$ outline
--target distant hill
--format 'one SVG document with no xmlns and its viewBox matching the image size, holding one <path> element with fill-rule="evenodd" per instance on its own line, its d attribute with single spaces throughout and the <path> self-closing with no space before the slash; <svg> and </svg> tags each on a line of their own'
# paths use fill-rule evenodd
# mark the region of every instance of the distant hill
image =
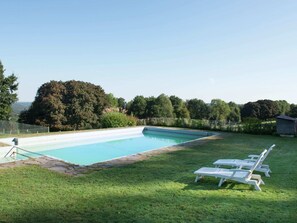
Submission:
<svg viewBox="0 0 297 223">
<path fill-rule="evenodd" d="M 13 114 L 18 115 L 22 112 L 20 111 L 27 110 L 29 108 L 32 103 L 33 102 L 17 102 L 13 104 L 13 106 L 12 104 Z"/>
</svg>

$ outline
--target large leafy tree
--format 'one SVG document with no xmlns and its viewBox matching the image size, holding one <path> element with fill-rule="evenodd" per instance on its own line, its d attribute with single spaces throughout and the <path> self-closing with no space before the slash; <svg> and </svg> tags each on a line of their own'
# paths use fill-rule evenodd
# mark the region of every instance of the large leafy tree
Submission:
<svg viewBox="0 0 297 223">
<path fill-rule="evenodd" d="M 256 102 L 249 102 L 245 104 L 244 104 L 242 108 L 241 113 L 242 118 L 258 118 L 260 117 L 260 113 L 261 105 Z"/>
<path fill-rule="evenodd" d="M 177 118 L 190 118 L 190 115 L 188 110 L 186 106 L 184 101 L 180 98 L 175 96 L 170 96 L 169 98 L 172 104 L 173 108 L 174 116 Z"/>
<path fill-rule="evenodd" d="M 228 104 L 230 109 L 230 113 L 227 118 L 229 120 L 235 122 L 239 122 L 241 121 L 241 117 L 240 108 L 237 104 L 233 102 L 229 102 Z"/>
<path fill-rule="evenodd" d="M 227 120 L 228 115 L 229 117 L 230 112 L 230 108 L 228 104 L 222 100 L 220 99 L 214 99 L 211 101 L 210 108 L 210 119 L 214 120 L 223 121 Z"/>
<path fill-rule="evenodd" d="M 107 94 L 107 106 L 110 107 L 118 107 L 118 99 L 115 97 L 114 96 L 112 93 L 108 93 L 110 94 Z"/>
<path fill-rule="evenodd" d="M 61 82 L 53 81 L 44 84 L 39 88 L 34 101 L 28 111 L 25 112 L 20 115 L 20 121 L 31 124 L 37 124 L 45 126 L 49 126 L 52 130 L 58 130 L 85 129 L 99 127 L 99 118 L 103 110 L 108 104 L 106 95 L 103 89 L 99 86 L 84 82 L 72 80 L 74 81 Z"/>
<path fill-rule="evenodd" d="M 145 118 L 146 108 L 147 104 L 146 99 L 142 96 L 136 96 L 132 101 L 129 106 L 129 108 L 128 113 L 135 116 L 139 118 Z"/>
<path fill-rule="evenodd" d="M 148 118 L 155 117 L 155 113 L 154 109 L 156 101 L 156 98 L 152 96 L 150 97 L 145 98 L 146 102 L 146 106 L 145 117 Z"/>
<path fill-rule="evenodd" d="M 258 100 L 257 102 L 259 103 L 261 108 L 260 111 L 260 119 L 265 120 L 269 119 L 274 118 L 278 115 L 278 110 L 279 112 L 278 106 L 276 102 L 271 100 Z"/>
<path fill-rule="evenodd" d="M 153 117 L 165 117 L 172 118 L 173 116 L 173 107 L 171 102 L 169 98 L 169 97 L 164 94 L 161 94 L 156 98 L 155 103 L 153 106 Z"/>
<path fill-rule="evenodd" d="M 126 102 L 124 98 L 120 97 L 121 98 L 117 98 L 117 102 L 118 106 L 121 110 L 126 109 Z"/>
<path fill-rule="evenodd" d="M 268 99 L 264 100 L 259 100 L 255 102 L 250 102 L 244 105 L 241 112 L 243 118 L 257 118 L 263 120 L 265 120 L 273 118 L 279 114 L 280 112 L 280 108 L 277 102 L 270 100 L 266 100 Z"/>
<path fill-rule="evenodd" d="M 285 100 L 278 100 L 274 102 L 276 103 L 278 108 L 278 112 L 277 113 L 281 115 L 285 115 L 289 114 L 290 110 L 290 104 Z"/>
<path fill-rule="evenodd" d="M 208 119 L 209 115 L 209 108 L 207 104 L 202 100 L 198 99 L 192 99 L 187 101 L 187 107 L 190 113 L 190 117 L 193 119 Z"/>
<path fill-rule="evenodd" d="M 291 104 L 290 108 L 290 112 L 289 115 L 295 118 L 297 118 L 297 104 Z"/>
<path fill-rule="evenodd" d="M 1 60 L 0 63 L 0 120 L 8 120 L 10 119 L 12 110 L 11 105 L 15 102 L 17 101 L 17 94 L 16 92 L 18 88 L 17 77 L 13 74 L 10 75 L 6 77 L 4 75 L 5 70 L 3 66 Z"/>
</svg>

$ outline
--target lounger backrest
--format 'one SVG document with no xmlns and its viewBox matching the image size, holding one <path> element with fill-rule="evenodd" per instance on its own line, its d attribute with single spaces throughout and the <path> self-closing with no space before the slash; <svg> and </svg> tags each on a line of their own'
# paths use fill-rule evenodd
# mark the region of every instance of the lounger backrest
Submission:
<svg viewBox="0 0 297 223">
<path fill-rule="evenodd" d="M 263 158 L 267 152 L 267 149 L 265 149 L 259 156 L 258 158 L 253 165 L 250 170 L 252 171 L 250 172 L 253 172 L 261 162 Z"/>
<path fill-rule="evenodd" d="M 275 146 L 275 144 L 273 144 L 267 151 L 263 157 L 262 158 L 260 162 L 260 164 L 261 166 L 264 160 L 265 160 L 268 155 L 272 150 Z"/>
</svg>

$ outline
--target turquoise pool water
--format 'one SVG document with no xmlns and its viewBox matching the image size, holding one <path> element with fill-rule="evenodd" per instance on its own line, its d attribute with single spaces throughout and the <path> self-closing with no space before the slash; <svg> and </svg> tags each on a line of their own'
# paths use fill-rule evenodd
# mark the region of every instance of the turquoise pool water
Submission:
<svg viewBox="0 0 297 223">
<path fill-rule="evenodd" d="M 174 134 L 164 133 L 149 131 L 144 131 L 143 134 L 136 136 L 131 136 L 131 138 L 121 139 L 98 143 L 80 145 L 50 150 L 39 152 L 41 154 L 46 155 L 60 159 L 72 163 L 82 165 L 88 165 L 121 157 L 136 154 L 141 152 L 148 151 L 160 148 L 174 145 L 188 141 L 196 139 L 201 137 L 196 135 L 178 134 Z"/>
</svg>

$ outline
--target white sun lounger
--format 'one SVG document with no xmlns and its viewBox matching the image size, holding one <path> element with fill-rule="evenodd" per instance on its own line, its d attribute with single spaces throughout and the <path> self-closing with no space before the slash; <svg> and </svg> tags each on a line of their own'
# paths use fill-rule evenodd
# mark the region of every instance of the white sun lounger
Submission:
<svg viewBox="0 0 297 223">
<path fill-rule="evenodd" d="M 260 185 L 264 183 L 260 175 L 254 174 L 253 175 L 253 171 L 256 169 L 264 155 L 268 152 L 265 149 L 259 156 L 257 160 L 255 161 L 253 166 L 249 170 L 239 169 L 233 169 L 213 168 L 203 167 L 195 171 L 196 172 L 193 173 L 197 175 L 195 181 L 196 182 L 205 176 L 209 176 L 213 177 L 220 178 L 220 181 L 218 185 L 219 187 L 227 180 L 231 180 L 242 183 L 252 185 L 254 186 L 256 190 L 261 191 Z"/>
<path fill-rule="evenodd" d="M 248 155 L 249 158 L 244 160 L 236 159 L 220 159 L 213 163 L 216 167 L 227 166 L 235 167 L 239 169 L 249 169 L 252 167 L 259 155 Z M 273 144 L 268 150 L 266 154 L 264 155 L 259 164 L 255 170 L 261 172 L 265 173 L 266 178 L 267 177 L 270 177 L 270 173 L 272 172 L 270 169 L 269 165 L 267 165 L 263 164 L 263 162 L 275 146 L 275 144 Z"/>
</svg>

